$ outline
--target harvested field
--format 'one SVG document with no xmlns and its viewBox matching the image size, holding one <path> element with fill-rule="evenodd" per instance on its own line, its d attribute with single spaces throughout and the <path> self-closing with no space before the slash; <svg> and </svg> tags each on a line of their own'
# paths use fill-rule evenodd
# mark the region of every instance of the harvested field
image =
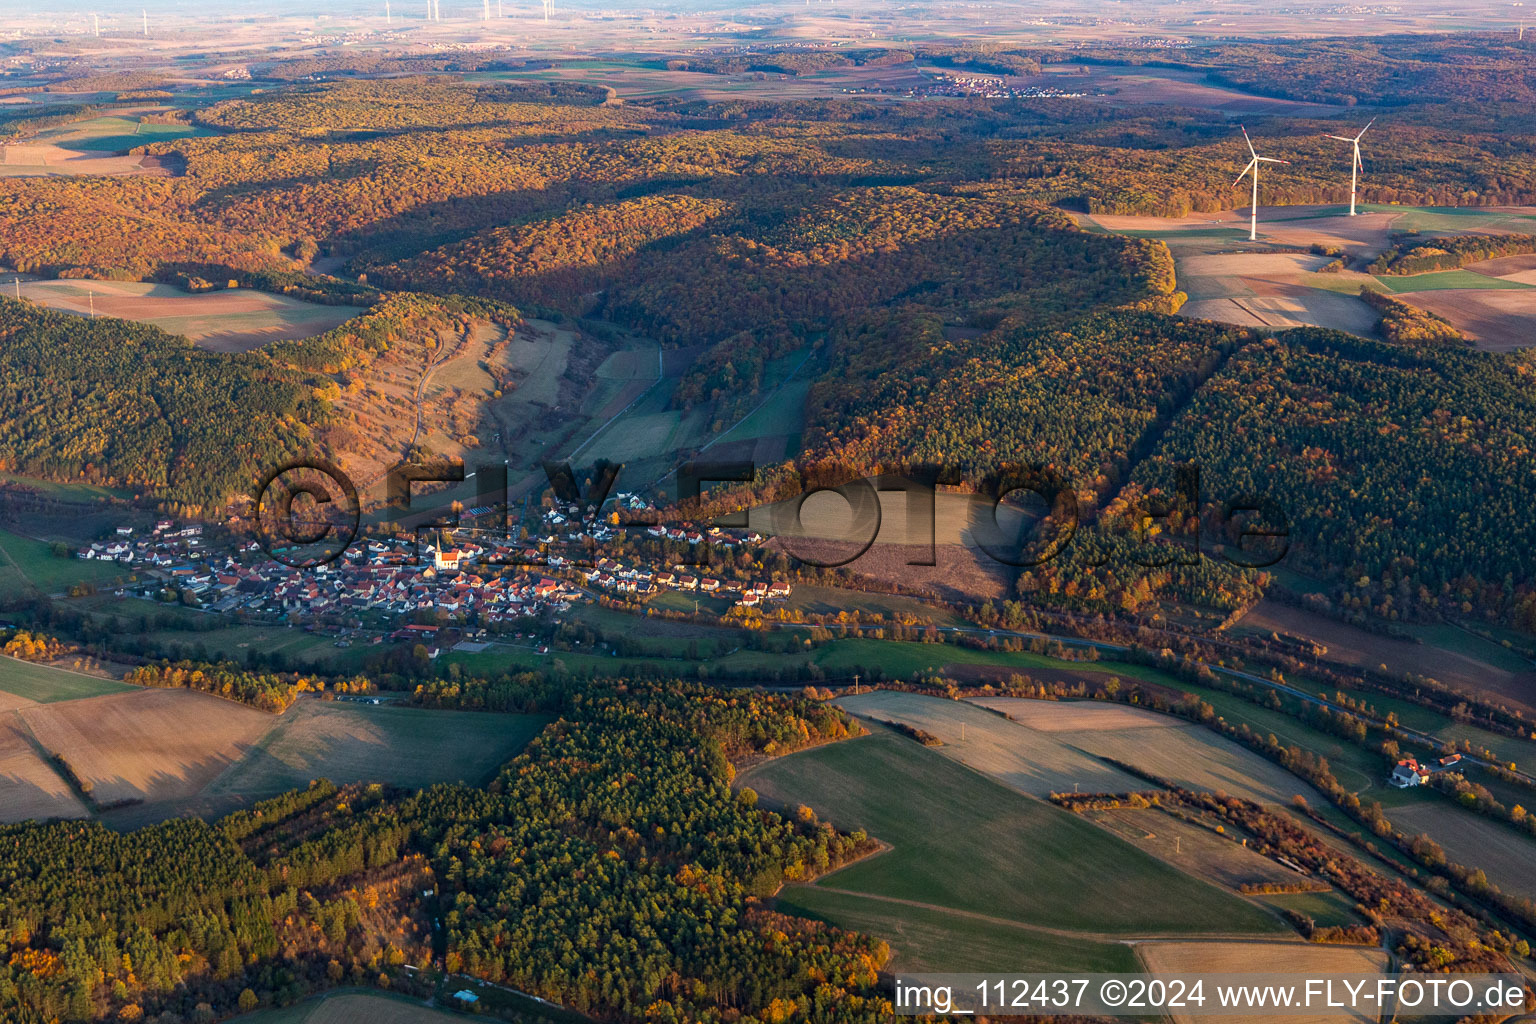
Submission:
<svg viewBox="0 0 1536 1024">
<path fill-rule="evenodd" d="M 193 294 L 169 285 L 132 282 L 68 280 L 23 281 L 20 287 L 21 296 L 53 309 L 89 316 L 93 303 L 95 315 L 121 318 L 152 324 L 172 334 L 184 335 L 200 347 L 219 352 L 245 352 L 279 340 L 299 339 L 318 335 L 364 311 L 360 307 L 320 305 L 249 289 L 229 289 Z"/>
<path fill-rule="evenodd" d="M 47 761 L 17 714 L 7 713 L 0 715 L 0 825 L 32 819 L 87 817 L 88 812 L 67 783 Z"/>
<path fill-rule="evenodd" d="M 1515 290 L 1461 289 L 1416 292 L 1406 299 L 1414 305 L 1436 314 L 1448 321 L 1483 350 L 1500 352 L 1517 350 L 1536 344 L 1536 290 L 1521 288 Z M 1529 283 L 1536 284 L 1536 270 L 1527 273 L 1533 278 Z M 1514 283 L 1513 277 L 1502 279 Z"/>
<path fill-rule="evenodd" d="M 549 719 L 541 716 L 429 710 L 303 699 L 274 721 L 266 735 L 209 787 L 206 797 L 217 802 L 225 798 L 256 799 L 274 795 L 323 777 L 339 784 L 369 781 L 385 782 L 404 787 L 420 787 L 442 782 L 464 781 L 475 785 L 523 748 Z"/>
<path fill-rule="evenodd" d="M 1327 660 L 1353 666 L 1375 666 L 1384 664 L 1394 672 L 1423 674 L 1464 690 L 1486 693 L 1489 697 L 1536 712 L 1536 671 L 1521 671 L 1480 659 L 1473 654 L 1433 644 L 1419 644 L 1371 633 L 1299 608 L 1264 600 L 1255 605 L 1237 625 L 1241 633 L 1278 631 L 1305 637 L 1327 645 Z"/>
<path fill-rule="evenodd" d="M 91 784 L 93 798 L 102 804 L 133 799 L 165 809 L 164 817 L 176 813 L 171 807 L 194 794 L 255 744 L 274 721 L 271 715 L 203 693 L 179 689 L 143 690 L 40 706 L 17 712 L 46 751 L 62 754 L 79 777 Z"/>
<path fill-rule="evenodd" d="M 879 720 L 899 722 L 925 730 L 945 742 L 940 752 L 997 780 L 1012 789 L 1037 796 L 1072 790 L 1076 783 L 1085 792 L 1118 792 L 1146 788 L 1146 783 L 1091 756 L 1055 736 L 1012 723 L 972 703 L 896 691 L 877 691 L 864 695 L 840 698 L 837 703 L 851 712 Z"/>
<path fill-rule="evenodd" d="M 1536 901 L 1536 840 L 1521 834 L 1512 827 L 1455 806 L 1444 799 L 1391 809 L 1387 815 L 1399 829 L 1411 835 L 1425 833 L 1443 848 L 1450 859 L 1467 867 L 1483 869 L 1491 882 L 1507 893 Z"/>
<path fill-rule="evenodd" d="M 1189 823 L 1156 809 L 1117 809 L 1087 813 L 1086 817 L 1136 846 L 1195 876 L 1235 890 L 1246 884 L 1275 883 L 1298 884 L 1307 881 L 1304 876 L 1241 845 L 1240 840 L 1215 833 L 1213 829 Z"/>
<path fill-rule="evenodd" d="M 1243 325 L 1285 328 L 1307 325 L 1333 328 L 1367 336 L 1373 334 L 1381 316 L 1356 296 L 1332 288 L 1312 286 L 1316 279 L 1328 276 L 1315 273 L 1329 258 L 1287 253 L 1182 253 L 1175 258 L 1180 287 L 1191 297 L 1179 315 Z"/>
<path fill-rule="evenodd" d="M 1020 752 L 1016 756 L 1035 757 L 1042 738 L 1058 742 L 1085 756 L 1114 758 L 1191 789 L 1221 792 L 1269 804 L 1287 804 L 1296 793 L 1310 793 L 1310 788 L 1280 767 L 1205 729 L 1156 713 L 1120 706 L 1073 702 L 1046 702 L 1015 698 L 980 698 L 969 703 L 1040 721 L 1059 707 L 1080 723 L 1076 728 L 1047 731 L 1028 724 L 992 717 L 1001 727 L 998 740 Z M 1148 788 L 1143 780 L 1138 779 L 1128 789 Z M 1088 792 L 1089 780 L 1072 779 Z M 1007 729 L 1025 730 L 1023 736 L 1009 733 Z M 978 763 L 978 770 L 992 771 Z"/>
<path fill-rule="evenodd" d="M 1227 277 L 1256 277 L 1271 280 L 1314 271 L 1329 262 L 1328 257 L 1288 253 L 1250 253 L 1213 253 L 1186 256 L 1179 261 L 1178 268 L 1181 281 L 1186 278 Z"/>
<path fill-rule="evenodd" d="M 969 701 L 981 706 L 1005 711 L 1013 722 L 1033 730 L 1050 733 L 1066 733 L 1112 731 L 1136 728 L 1184 728 L 1186 724 L 1173 717 L 1122 705 L 1083 701 L 1049 701 L 1003 698 L 995 699 L 979 698 Z"/>
<path fill-rule="evenodd" d="M 134 175 L 169 177 L 173 174 L 167 165 L 157 157 L 138 155 L 114 155 L 109 152 L 72 149 L 50 144 L 34 143 L 0 147 L 0 177 L 7 177 L 100 175 L 105 176 Z"/>
<path fill-rule="evenodd" d="M 37 702 L 10 692 L 0 691 L 0 713 L 11 712 L 25 707 L 34 706 Z"/>
<path fill-rule="evenodd" d="M 1260 236 L 1269 242 L 1298 247 L 1308 247 L 1316 243 L 1339 247 L 1352 256 L 1374 256 L 1389 245 L 1395 214 L 1366 212 L 1351 217 L 1345 212 L 1340 215 L 1314 215 L 1303 218 L 1266 221 L 1265 211 L 1261 206 L 1259 229 Z"/>
<path fill-rule="evenodd" d="M 1313 944 L 1304 942 L 1152 942 L 1137 944 L 1136 951 L 1152 974 L 1266 972 L 1304 976 L 1377 973 L 1385 969 L 1388 957 L 1383 950 Z M 1337 1024 L 1341 1022 L 1374 1021 L 1377 1017 L 1343 1013 L 1285 1016 L 1284 1021 L 1300 1024 Z M 1269 1024 L 1275 1019 L 1257 1015 L 1223 1015 L 1221 1021 L 1239 1024 Z M 1172 1018 L 1177 1024 L 1204 1019 L 1175 1013 Z"/>
<path fill-rule="evenodd" d="M 1467 265 L 1464 269 L 1477 274 L 1514 281 L 1527 284 L 1536 285 L 1536 254 L 1524 254 L 1493 259 Z"/>
</svg>

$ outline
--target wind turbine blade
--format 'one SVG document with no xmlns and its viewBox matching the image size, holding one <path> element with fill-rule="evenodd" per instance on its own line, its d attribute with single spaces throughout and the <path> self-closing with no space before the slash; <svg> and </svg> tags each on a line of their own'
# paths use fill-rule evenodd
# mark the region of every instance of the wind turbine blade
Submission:
<svg viewBox="0 0 1536 1024">
<path fill-rule="evenodd" d="M 1246 177 L 1250 170 L 1255 170 L 1258 159 L 1256 156 L 1244 169 L 1234 181 L 1234 186 L 1240 183 Z"/>
<path fill-rule="evenodd" d="M 1356 143 L 1365 134 L 1374 123 L 1375 118 L 1373 118 L 1362 130 L 1355 138 Z"/>
<path fill-rule="evenodd" d="M 1250 150 L 1251 155 L 1257 158 L 1257 154 L 1247 133 L 1245 125 L 1240 125 L 1240 129 L 1242 132 L 1245 142 Z"/>
<path fill-rule="evenodd" d="M 1330 135 L 1326 135 L 1327 138 L 1341 141 L 1354 142 L 1356 139 L 1345 137 Z"/>
<path fill-rule="evenodd" d="M 1357 169 L 1363 170 L 1363 162 L 1357 145 L 1354 152 L 1355 161 Z"/>
<path fill-rule="evenodd" d="M 1255 156 L 1255 160 L 1263 162 L 1267 162 L 1281 164 L 1289 164 L 1290 161 L 1273 158 L 1268 158 Z"/>
</svg>

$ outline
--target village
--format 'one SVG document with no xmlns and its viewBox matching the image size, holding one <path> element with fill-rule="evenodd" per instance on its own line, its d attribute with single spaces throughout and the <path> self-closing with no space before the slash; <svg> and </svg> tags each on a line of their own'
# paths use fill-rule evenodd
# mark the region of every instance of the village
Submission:
<svg viewBox="0 0 1536 1024">
<path fill-rule="evenodd" d="M 989 75 L 962 75 L 939 73 L 912 90 L 909 95 L 933 97 L 975 97 L 1009 99 L 1060 98 L 1082 98 L 1091 94 L 1084 91 L 1037 85 L 1020 86 L 1012 85 L 1006 78 Z"/>
<path fill-rule="evenodd" d="M 117 526 L 112 536 L 75 549 L 76 559 L 117 562 L 134 578 L 116 590 L 119 596 L 178 603 L 212 613 L 298 625 L 370 625 L 397 639 L 409 639 L 447 625 L 493 633 L 535 628 L 538 622 L 569 610 L 573 604 L 606 596 L 640 604 L 667 591 L 727 598 L 731 607 L 752 608 L 791 596 L 789 582 L 705 576 L 704 548 L 724 554 L 764 540 L 758 533 L 688 525 L 650 525 L 643 529 L 645 554 L 633 551 L 623 561 L 601 553 L 626 531 L 609 517 L 584 516 L 579 506 L 557 504 L 541 512 L 538 532 L 516 541 L 504 531 L 464 527 L 414 535 L 359 538 L 335 562 L 299 568 L 272 557 L 258 540 L 237 534 L 215 539 L 202 526 L 162 519 L 142 533 L 133 526 Z M 666 545 L 690 555 L 661 565 Z"/>
</svg>

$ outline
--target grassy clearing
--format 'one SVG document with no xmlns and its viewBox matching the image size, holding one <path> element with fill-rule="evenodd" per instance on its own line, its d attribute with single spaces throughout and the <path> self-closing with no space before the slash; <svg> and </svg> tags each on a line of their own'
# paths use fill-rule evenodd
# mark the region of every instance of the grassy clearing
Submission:
<svg viewBox="0 0 1536 1024">
<path fill-rule="evenodd" d="M 822 882 L 824 887 L 899 899 L 1047 927 L 1110 934 L 1266 933 L 1282 930 L 1280 922 L 1256 907 L 1175 870 L 1066 811 L 1022 795 L 891 732 L 883 732 L 781 758 L 743 773 L 742 782 L 760 792 L 766 801 L 782 806 L 809 805 L 827 820 L 844 829 L 862 828 L 894 849 L 845 868 Z"/>
<path fill-rule="evenodd" d="M 12 473 L 0 473 L 0 481 L 19 484 L 39 492 L 45 496 L 65 501 L 80 503 L 89 503 L 109 498 L 124 498 L 131 497 L 131 492 L 124 489 L 107 487 L 83 483 L 60 483 Z"/>
<path fill-rule="evenodd" d="M 777 910 L 826 922 L 882 938 L 893 947 L 893 967 L 900 970 L 951 971 L 1127 972 L 1137 970 L 1137 962 L 1129 945 L 1072 939 L 937 910 L 931 910 L 808 886 L 796 886 L 786 889 L 777 900 Z"/>
<path fill-rule="evenodd" d="M 48 543 L 0 530 L 0 569 L 9 568 L 13 571 L 7 574 L 0 570 L 0 584 L 52 593 L 63 591 L 80 582 L 96 584 L 132 574 L 132 566 L 56 556 Z"/>
<path fill-rule="evenodd" d="M 0 690 L 31 701 L 44 704 L 97 696 L 131 690 L 135 687 L 113 680 L 86 675 L 63 669 L 0 657 Z"/>
<path fill-rule="evenodd" d="M 1309 916 L 1320 927 L 1347 926 L 1361 923 L 1363 919 L 1355 911 L 1349 898 L 1336 891 L 1313 893 L 1275 894 L 1258 897 L 1261 902 L 1281 910 L 1289 910 Z"/>
<path fill-rule="evenodd" d="M 965 625 L 964 621 L 953 613 L 927 604 L 910 597 L 846 590 L 833 587 L 800 584 L 795 587 L 791 598 L 784 603 L 788 608 L 808 614 L 835 614 L 841 611 L 883 614 L 889 618 L 907 615 L 932 621 L 936 625 Z"/>
</svg>

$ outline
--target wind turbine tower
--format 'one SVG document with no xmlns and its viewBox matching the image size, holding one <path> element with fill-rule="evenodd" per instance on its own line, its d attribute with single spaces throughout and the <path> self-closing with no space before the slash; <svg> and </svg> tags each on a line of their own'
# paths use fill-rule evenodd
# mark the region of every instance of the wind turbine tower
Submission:
<svg viewBox="0 0 1536 1024">
<path fill-rule="evenodd" d="M 482 0 L 483 13 L 482 14 L 482 20 L 488 22 L 490 19 L 490 13 L 489 0 Z"/>
<path fill-rule="evenodd" d="M 1249 241 L 1257 241 L 1256 233 L 1259 177 L 1259 164 L 1264 163 L 1288 164 L 1288 161 L 1272 158 L 1261 157 L 1257 154 L 1247 133 L 1245 126 L 1240 126 L 1246 143 L 1253 158 L 1234 182 L 1234 186 L 1252 171 L 1252 196 L 1250 234 Z"/>
<path fill-rule="evenodd" d="M 99 16 L 93 13 L 93 29 L 95 37 L 100 37 Z"/>
<path fill-rule="evenodd" d="M 149 34 L 147 20 L 147 9 L 141 9 L 143 35 L 147 38 Z"/>
<path fill-rule="evenodd" d="M 1363 167 L 1360 151 L 1360 140 L 1374 122 L 1374 117 L 1359 134 L 1352 138 L 1331 135 L 1327 138 L 1351 143 L 1353 152 L 1349 216 L 1356 216 L 1356 198 L 1358 174 Z"/>
<path fill-rule="evenodd" d="M 389 0 L 385 0 L 386 12 L 386 22 L 387 26 L 392 25 L 392 15 Z"/>
</svg>

